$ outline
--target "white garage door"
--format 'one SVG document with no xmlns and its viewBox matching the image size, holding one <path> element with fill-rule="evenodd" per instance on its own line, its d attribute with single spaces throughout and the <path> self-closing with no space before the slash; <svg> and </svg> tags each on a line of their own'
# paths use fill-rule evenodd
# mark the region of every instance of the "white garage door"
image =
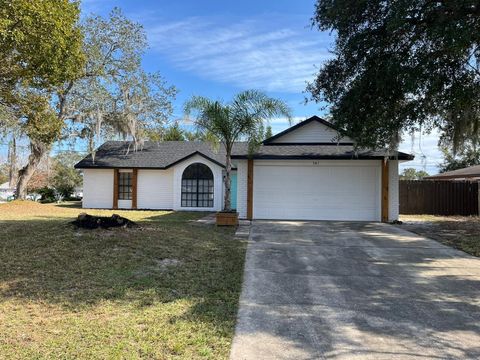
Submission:
<svg viewBox="0 0 480 360">
<path fill-rule="evenodd" d="M 339 220 L 380 221 L 380 161 L 347 161 L 289 161 L 281 162 L 255 161 L 254 174 L 253 209 L 253 216 L 257 219 Z"/>
</svg>

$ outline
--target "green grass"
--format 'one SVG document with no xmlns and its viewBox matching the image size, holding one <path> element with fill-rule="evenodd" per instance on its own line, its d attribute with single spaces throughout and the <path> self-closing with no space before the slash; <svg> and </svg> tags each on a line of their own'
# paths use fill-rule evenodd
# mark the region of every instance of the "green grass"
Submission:
<svg viewBox="0 0 480 360">
<path fill-rule="evenodd" d="M 461 250 L 474 256 L 480 257 L 480 217 L 476 216 L 447 216 L 425 215 L 401 215 L 400 219 L 405 223 L 401 227 L 419 234 L 436 240 L 444 244 L 455 248 Z"/>
<path fill-rule="evenodd" d="M 447 239 L 443 242 L 446 244 L 461 250 L 477 257 L 480 257 L 480 235 L 477 235 L 471 236 L 462 236 L 456 241 L 454 241 Z"/>
<path fill-rule="evenodd" d="M 245 243 L 233 240 L 234 230 L 196 224 L 191 221 L 204 214 L 151 211 L 114 211 L 142 225 L 139 229 L 91 230 L 78 230 L 68 223 L 84 210 L 72 205 L 43 205 L 29 202 L 0 203 L 0 358 L 17 359 L 75 359 L 163 359 L 228 358 L 234 327 L 243 270 Z M 109 215 L 114 212 L 91 210 L 88 214 Z"/>
</svg>

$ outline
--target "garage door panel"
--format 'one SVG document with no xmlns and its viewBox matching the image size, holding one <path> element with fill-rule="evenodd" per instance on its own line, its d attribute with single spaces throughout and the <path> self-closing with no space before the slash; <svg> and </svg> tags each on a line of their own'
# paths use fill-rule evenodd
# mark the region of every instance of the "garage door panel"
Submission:
<svg viewBox="0 0 480 360">
<path fill-rule="evenodd" d="M 256 165 L 254 171 L 254 217 L 258 219 L 346 220 L 363 220 L 368 221 L 379 220 L 379 166 L 286 166 Z"/>
</svg>

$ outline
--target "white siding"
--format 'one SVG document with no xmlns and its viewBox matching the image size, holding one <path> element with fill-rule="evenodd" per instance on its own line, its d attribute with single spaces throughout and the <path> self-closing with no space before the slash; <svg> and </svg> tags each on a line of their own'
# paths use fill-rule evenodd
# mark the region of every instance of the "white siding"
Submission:
<svg viewBox="0 0 480 360">
<path fill-rule="evenodd" d="M 176 165 L 173 170 L 173 209 L 176 210 L 203 211 L 220 211 L 223 207 L 223 184 L 222 167 L 210 161 L 199 155 L 196 155 Z M 214 206 L 211 208 L 193 208 L 181 207 L 181 181 L 183 172 L 189 165 L 194 163 L 202 163 L 208 166 L 212 171 L 214 178 Z"/>
<path fill-rule="evenodd" d="M 331 128 L 317 121 L 313 121 L 280 137 L 271 143 L 330 143 L 328 142 L 336 143 L 337 141 L 336 137 L 338 134 L 338 132 Z M 352 142 L 352 140 L 345 137 L 340 140 L 339 143 L 346 142 Z"/>
<path fill-rule="evenodd" d="M 398 220 L 399 216 L 399 181 L 398 160 L 391 160 L 389 164 L 389 204 L 388 209 L 389 207 L 389 221 Z"/>
<path fill-rule="evenodd" d="M 253 216 L 259 219 L 290 219 L 313 220 L 347 220 L 380 221 L 380 199 L 381 161 L 346 160 L 338 161 L 306 161 L 255 161 L 254 171 Z"/>
<path fill-rule="evenodd" d="M 113 191 L 114 169 L 83 169 L 83 195 L 82 208 L 112 208 L 113 204 Z"/>
<path fill-rule="evenodd" d="M 137 209 L 173 209 L 173 169 L 161 170 L 141 170 L 138 171 L 137 188 Z"/>
<path fill-rule="evenodd" d="M 247 167 L 248 161 L 246 160 L 239 160 L 236 165 L 237 169 L 237 211 L 239 214 L 239 218 L 245 219 L 247 215 L 247 179 L 248 165 Z"/>
<path fill-rule="evenodd" d="M 118 208 L 121 209 L 131 209 L 132 207 L 132 200 L 124 200 L 118 199 Z"/>
</svg>

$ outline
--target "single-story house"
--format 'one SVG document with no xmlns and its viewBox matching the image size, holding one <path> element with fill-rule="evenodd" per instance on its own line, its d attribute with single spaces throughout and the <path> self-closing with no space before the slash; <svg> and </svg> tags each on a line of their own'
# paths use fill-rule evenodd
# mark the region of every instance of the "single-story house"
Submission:
<svg viewBox="0 0 480 360">
<path fill-rule="evenodd" d="M 446 172 L 431 176 L 426 177 L 423 179 L 430 180 L 436 180 L 459 181 L 465 180 L 470 181 L 480 181 L 480 165 L 477 165 L 469 167 Z"/>
<path fill-rule="evenodd" d="M 341 137 L 333 125 L 317 116 L 313 116 L 264 141 L 254 153 L 249 153 L 247 144 L 240 142 L 234 145 L 232 158 L 234 169 L 232 179 L 232 206 L 237 209 L 240 218 L 256 219 L 335 220 L 392 221 L 397 219 L 399 210 L 398 189 L 398 162 L 414 159 L 411 155 L 399 152 L 390 153 L 385 150 L 355 150 L 353 139 Z M 83 208 L 158 209 L 214 211 L 222 210 L 224 187 L 225 152 L 222 147 L 216 150 L 209 143 L 168 141 L 164 142 L 147 142 L 135 152 L 130 149 L 131 143 L 123 141 L 108 141 L 98 148 L 93 159 L 91 154 L 74 166 L 83 170 Z"/>
<path fill-rule="evenodd" d="M 8 182 L 4 182 L 6 183 L 0 184 L 0 200 L 6 200 L 10 197 L 14 195 L 15 191 L 15 188 L 10 186 L 10 183 Z"/>
</svg>

